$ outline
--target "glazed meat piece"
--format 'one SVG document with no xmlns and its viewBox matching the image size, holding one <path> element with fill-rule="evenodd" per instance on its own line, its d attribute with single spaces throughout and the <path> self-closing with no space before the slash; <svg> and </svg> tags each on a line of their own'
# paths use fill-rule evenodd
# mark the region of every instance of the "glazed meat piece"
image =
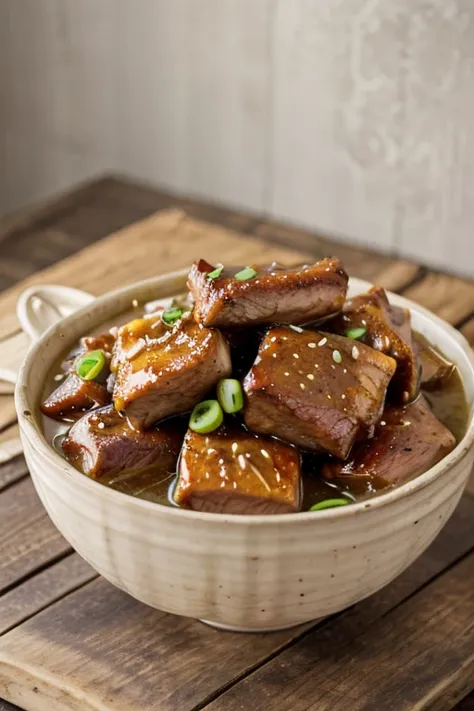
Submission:
<svg viewBox="0 0 474 711">
<path fill-rule="evenodd" d="M 377 426 L 374 438 L 358 444 L 353 448 L 350 459 L 346 462 L 332 461 L 324 466 L 322 473 L 327 477 L 359 477 L 366 480 L 375 477 L 386 481 L 387 486 L 396 486 L 426 471 L 437 463 L 453 449 L 456 443 L 453 435 L 433 414 L 422 396 L 415 403 L 402 407 L 387 407 L 381 420 Z"/>
<path fill-rule="evenodd" d="M 173 422 L 141 432 L 132 428 L 125 417 L 121 416 L 111 405 L 87 413 L 72 426 L 63 442 L 63 448 L 66 458 L 78 469 L 91 478 L 111 482 L 111 478 L 127 472 L 137 473 L 153 468 L 157 476 L 175 471 L 184 431 Z"/>
<path fill-rule="evenodd" d="M 417 350 L 414 346 L 411 328 L 411 316 L 409 310 L 394 306 L 390 304 L 384 289 L 380 287 L 373 287 L 369 292 L 356 296 L 345 303 L 342 314 L 330 324 L 329 329 L 344 335 L 356 329 L 364 329 L 365 332 L 361 339 L 364 343 L 394 358 L 397 363 L 397 369 L 391 383 L 390 392 L 392 399 L 399 404 L 405 404 L 414 400 L 417 396 L 419 391 L 421 368 Z"/>
<path fill-rule="evenodd" d="M 256 324 L 289 323 L 297 324 L 314 322 L 339 312 L 343 305 L 347 290 L 348 277 L 339 259 L 327 258 L 312 265 L 291 269 L 276 264 L 268 266 L 254 266 L 255 275 L 240 279 L 235 277 L 239 269 L 225 270 L 216 278 L 209 277 L 216 268 L 203 260 L 194 263 L 189 275 L 188 284 L 195 301 L 194 318 L 203 325 L 227 328 L 251 326 Z"/>
<path fill-rule="evenodd" d="M 83 380 L 72 371 L 41 405 L 40 408 L 43 414 L 54 419 L 73 418 L 85 411 L 97 405 L 101 406 L 110 402 L 111 397 L 104 385 L 93 380 Z"/>
<path fill-rule="evenodd" d="M 421 387 L 427 390 L 434 390 L 442 387 L 454 372 L 455 366 L 434 349 L 428 341 L 420 334 L 414 333 L 415 346 L 417 347 L 421 363 Z"/>
<path fill-rule="evenodd" d="M 220 379 L 229 375 L 231 371 L 229 348 L 225 339 L 218 331 L 205 328 L 193 321 L 190 317 L 181 319 L 173 328 L 169 328 L 159 320 L 149 317 L 134 320 L 119 329 L 111 366 L 115 376 L 113 398 L 116 410 L 124 410 L 135 427 L 143 428 L 167 417 L 187 411 L 197 404 Z"/>
<path fill-rule="evenodd" d="M 200 511 L 234 514 L 263 514 L 290 513 L 300 510 L 299 492 L 300 470 L 300 457 L 296 448 L 273 439 L 258 436 L 241 429 L 222 429 L 206 436 L 189 430 L 185 438 L 179 466 L 179 477 L 174 496 L 175 502 L 184 507 Z"/>
<path fill-rule="evenodd" d="M 396 367 L 394 359 L 367 346 L 337 335 L 312 331 L 297 332 L 289 327 L 277 327 L 268 331 L 260 347 L 258 357 L 244 381 L 244 388 L 247 398 L 244 414 L 245 422 L 249 429 L 264 434 L 271 434 L 308 450 L 319 451 L 324 450 L 342 458 L 346 458 L 356 437 L 378 421 L 383 409 L 387 387 Z"/>
</svg>

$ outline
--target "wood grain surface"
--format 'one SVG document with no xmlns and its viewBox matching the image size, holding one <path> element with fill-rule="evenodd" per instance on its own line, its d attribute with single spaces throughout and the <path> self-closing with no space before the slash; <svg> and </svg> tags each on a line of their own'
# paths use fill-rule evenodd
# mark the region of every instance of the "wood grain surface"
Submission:
<svg viewBox="0 0 474 711">
<path fill-rule="evenodd" d="M 361 709 L 401 711 L 451 709 L 465 696 L 457 711 L 469 711 L 474 683 L 472 609 L 474 497 L 467 493 L 445 529 L 427 552 L 398 579 L 369 599 L 320 624 L 270 635 L 221 634 L 196 622 L 167 615 L 138 604 L 100 579 L 71 549 L 49 521 L 35 493 L 21 456 L 11 394 L 0 394 L 0 590 L 0 691 L 28 711 L 124 711 L 226 709 Z M 444 316 L 474 342 L 473 286 L 470 282 L 434 272 L 407 261 L 379 255 L 351 246 L 336 246 L 324 237 L 191 200 L 175 197 L 113 179 L 103 179 L 38 210 L 24 212 L 16 220 L 0 221 L 0 285 L 10 287 L 0 299 L 0 350 L 19 329 L 12 308 L 22 285 L 15 286 L 15 280 L 27 278 L 27 283 L 64 282 L 98 294 L 118 284 L 185 265 L 197 254 L 244 263 L 275 258 L 290 263 L 336 253 L 342 257 L 349 272 L 406 294 Z M 94 245 L 98 239 L 162 208 L 175 210 L 148 220 Z M 12 711 L 13 706 L 0 700 L 0 711 Z M 28 274 L 42 267 L 47 270 L 33 277 Z M 195 222 L 190 216 L 212 223 Z"/>
</svg>

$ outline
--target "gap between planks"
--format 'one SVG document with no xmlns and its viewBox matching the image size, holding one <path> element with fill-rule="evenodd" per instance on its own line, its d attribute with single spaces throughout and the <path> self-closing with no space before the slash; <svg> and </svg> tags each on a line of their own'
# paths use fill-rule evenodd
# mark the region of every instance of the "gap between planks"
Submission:
<svg viewBox="0 0 474 711">
<path fill-rule="evenodd" d="M 208 706 L 209 711 L 230 711 L 250 707 L 255 711 L 262 711 L 267 708 L 268 699 L 264 690 L 272 687 L 273 697 L 272 711 L 310 711 L 347 711 L 362 708 L 366 711 L 379 711 L 387 706 L 402 711 L 446 711 L 474 687 L 474 599 L 472 595 L 472 579 L 474 575 L 474 555 L 470 555 L 438 578 L 432 584 L 386 614 L 380 622 L 355 631 L 346 630 L 344 634 L 335 634 L 328 624 L 317 633 L 311 632 L 293 646 L 290 654 L 285 652 L 250 676 L 240 686 L 234 687 Z M 407 673 L 412 683 L 407 684 Z"/>
</svg>

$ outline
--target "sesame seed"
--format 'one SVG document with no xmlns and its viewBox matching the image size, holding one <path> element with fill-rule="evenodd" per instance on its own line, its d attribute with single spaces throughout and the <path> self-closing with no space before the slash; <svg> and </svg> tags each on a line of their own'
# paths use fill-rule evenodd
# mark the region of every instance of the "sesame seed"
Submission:
<svg viewBox="0 0 474 711">
<path fill-rule="evenodd" d="M 224 459 L 222 458 L 221 457 L 218 461 L 218 463 L 222 465 L 223 463 L 224 465 Z"/>
<path fill-rule="evenodd" d="M 132 304 L 132 306 L 136 308 L 138 306 L 138 302 L 137 299 L 133 299 Z"/>
<path fill-rule="evenodd" d="M 209 448 L 207 451 L 208 454 L 212 454 L 213 453 L 217 451 L 213 448 Z"/>
<path fill-rule="evenodd" d="M 356 347 L 358 346 L 353 346 L 352 351 L 352 356 L 354 360 L 357 360 L 359 356 L 359 349 Z"/>
<path fill-rule="evenodd" d="M 241 468 L 244 469 L 246 468 L 246 461 L 243 455 L 241 453 L 238 457 L 238 461 Z"/>
<path fill-rule="evenodd" d="M 314 348 L 316 347 L 316 343 L 315 342 L 311 342 L 307 344 L 309 348 Z"/>
<path fill-rule="evenodd" d="M 361 322 L 363 326 L 366 326 L 367 324 L 366 320 L 364 319 L 363 318 L 362 322 Z"/>
<path fill-rule="evenodd" d="M 307 378 L 310 380 L 314 380 L 314 375 L 310 373 L 310 374 L 307 375 Z"/>
<path fill-rule="evenodd" d="M 236 452 L 238 448 L 238 444 L 237 442 L 233 442 L 232 447 L 232 452 L 234 453 Z"/>
<path fill-rule="evenodd" d="M 274 342 L 276 341 L 276 337 L 274 335 L 270 340 L 272 341 L 270 342 Z"/>
<path fill-rule="evenodd" d="M 300 388 L 303 390 L 305 390 L 305 385 L 302 383 L 300 383 Z"/>
<path fill-rule="evenodd" d="M 289 372 L 285 372 L 284 374 L 285 376 L 289 376 Z"/>
<path fill-rule="evenodd" d="M 273 358 L 277 358 L 277 353 L 273 353 L 272 356 Z"/>
<path fill-rule="evenodd" d="M 341 399 L 345 399 L 346 397 L 345 393 L 344 395 L 343 393 L 341 396 Z"/>
<path fill-rule="evenodd" d="M 98 428 L 100 429 L 104 429 L 105 428 L 105 424 L 103 422 L 99 422 L 98 424 Z"/>
<path fill-rule="evenodd" d="M 268 459 L 270 459 L 270 456 L 266 449 L 261 449 L 261 454 Z"/>
<path fill-rule="evenodd" d="M 314 366 L 317 370 L 319 367 L 319 365 L 318 364 L 314 364 Z"/>
<path fill-rule="evenodd" d="M 324 346 L 327 342 L 327 338 L 325 337 L 323 337 L 318 343 L 318 345 L 319 347 Z"/>
<path fill-rule="evenodd" d="M 346 372 L 347 374 L 347 370 L 345 367 L 343 370 L 344 375 Z"/>
<path fill-rule="evenodd" d="M 333 364 L 331 364 L 331 368 L 335 370 L 336 368 L 337 367 Z"/>
<path fill-rule="evenodd" d="M 342 359 L 341 353 L 337 350 L 334 350 L 332 354 L 332 356 L 333 360 L 337 363 L 341 363 Z"/>
<path fill-rule="evenodd" d="M 327 397 L 330 401 L 332 399 L 331 395 L 328 394 Z"/>
<path fill-rule="evenodd" d="M 404 423 L 403 421 L 403 426 L 409 426 L 411 425 L 411 421 L 405 421 Z"/>
<path fill-rule="evenodd" d="M 301 327 L 290 324 L 289 325 L 290 328 L 298 333 L 302 333 L 303 331 L 303 329 Z"/>
<path fill-rule="evenodd" d="M 296 353 L 294 353 L 293 356 L 294 358 L 298 359 L 299 357 L 300 356 Z"/>
<path fill-rule="evenodd" d="M 386 424 L 386 422 L 382 420 L 380 423 L 381 426 L 385 426 Z"/>
</svg>

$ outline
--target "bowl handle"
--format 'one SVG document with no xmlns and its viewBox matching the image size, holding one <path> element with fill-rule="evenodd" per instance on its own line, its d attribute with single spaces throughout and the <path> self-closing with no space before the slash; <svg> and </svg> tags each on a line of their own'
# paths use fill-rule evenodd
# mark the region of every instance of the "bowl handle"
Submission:
<svg viewBox="0 0 474 711">
<path fill-rule="evenodd" d="M 33 340 L 37 340 L 51 325 L 93 301 L 95 297 L 83 291 L 64 286 L 49 285 L 33 287 L 26 290 L 21 294 L 17 303 L 17 317 L 24 332 Z"/>
</svg>

